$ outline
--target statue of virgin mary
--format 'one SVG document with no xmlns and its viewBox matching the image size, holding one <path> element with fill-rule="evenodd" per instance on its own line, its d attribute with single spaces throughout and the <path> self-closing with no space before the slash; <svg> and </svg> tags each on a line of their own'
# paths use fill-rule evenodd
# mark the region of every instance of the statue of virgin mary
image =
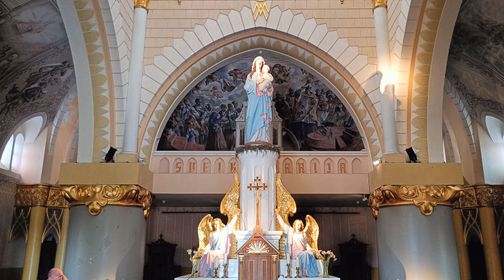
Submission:
<svg viewBox="0 0 504 280">
<path fill-rule="evenodd" d="M 272 131 L 271 127 L 272 117 L 272 112 L 273 78 L 269 71 L 269 66 L 265 64 L 265 60 L 260 55 L 253 60 L 252 69 L 248 75 L 245 83 L 244 88 L 247 93 L 248 101 L 246 116 L 245 142 L 265 142 L 272 143 Z"/>
</svg>

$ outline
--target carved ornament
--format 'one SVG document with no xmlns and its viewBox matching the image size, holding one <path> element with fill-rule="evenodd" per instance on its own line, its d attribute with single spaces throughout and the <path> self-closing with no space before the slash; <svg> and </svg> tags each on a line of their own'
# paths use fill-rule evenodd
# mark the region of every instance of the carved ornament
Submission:
<svg viewBox="0 0 504 280">
<path fill-rule="evenodd" d="M 504 186 L 494 185 L 479 185 L 475 186 L 470 186 L 463 189 L 463 194 L 459 200 L 457 207 L 462 209 L 482 207 L 500 207 L 504 206 Z"/>
<path fill-rule="evenodd" d="M 18 207 L 26 206 L 30 207 L 37 206 L 46 206 L 49 194 L 50 188 L 49 186 L 41 185 L 18 185 L 15 196 L 15 206 Z"/>
<path fill-rule="evenodd" d="M 379 7 L 382 7 L 387 8 L 387 0 L 372 0 L 372 6 L 373 10 Z"/>
<path fill-rule="evenodd" d="M 421 213 L 426 216 L 431 215 L 435 206 L 440 205 L 453 206 L 455 202 L 459 199 L 463 191 L 462 187 L 458 186 L 454 186 L 420 185 L 386 185 L 378 188 L 370 194 L 369 204 L 372 209 L 372 213 L 375 218 L 378 216 L 379 208 L 384 207 L 406 205 L 413 205 L 417 206 Z"/>
<path fill-rule="evenodd" d="M 100 214 L 102 209 L 107 205 L 141 207 L 144 209 L 144 216 L 147 217 L 150 213 L 152 202 L 152 196 L 149 191 L 137 185 L 71 185 L 63 188 L 66 200 L 69 202 L 70 206 L 83 205 L 87 206 L 90 214 L 95 216 Z"/>
<path fill-rule="evenodd" d="M 148 8 L 148 7 L 150 0 L 134 0 L 134 8 L 143 8 L 147 10 Z"/>
<path fill-rule="evenodd" d="M 239 154 L 244 152 L 251 151 L 260 152 L 267 150 L 280 154 L 280 150 L 278 147 L 266 142 L 250 142 L 248 143 L 247 143 L 243 146 L 236 148 L 236 156 L 238 157 Z"/>
</svg>

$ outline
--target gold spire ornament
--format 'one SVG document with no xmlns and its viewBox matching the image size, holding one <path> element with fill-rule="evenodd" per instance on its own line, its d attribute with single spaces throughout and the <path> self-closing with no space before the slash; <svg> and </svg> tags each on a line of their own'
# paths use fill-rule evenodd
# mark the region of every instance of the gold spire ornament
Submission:
<svg viewBox="0 0 504 280">
<path fill-rule="evenodd" d="M 379 7 L 382 7 L 387 8 L 387 0 L 372 0 L 372 6 L 373 10 Z"/>
<path fill-rule="evenodd" d="M 266 0 L 256 0 L 255 4 L 252 11 L 253 12 L 254 20 L 255 22 L 261 14 L 262 15 L 263 15 L 266 21 L 267 20 L 268 20 L 270 9 Z"/>
<path fill-rule="evenodd" d="M 148 8 L 148 7 L 150 0 L 134 0 L 134 8 L 142 8 L 147 10 Z M 180 5 L 180 0 L 179 3 Z"/>
</svg>

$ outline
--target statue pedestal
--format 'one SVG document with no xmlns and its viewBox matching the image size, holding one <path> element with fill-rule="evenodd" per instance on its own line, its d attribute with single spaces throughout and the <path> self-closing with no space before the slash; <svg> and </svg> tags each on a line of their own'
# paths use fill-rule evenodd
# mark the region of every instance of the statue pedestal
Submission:
<svg viewBox="0 0 504 280">
<path fill-rule="evenodd" d="M 267 144 L 253 144 L 249 143 L 242 147 L 237 148 L 236 155 L 240 162 L 240 206 L 241 212 L 240 221 L 241 223 L 239 228 L 242 230 L 252 231 L 256 225 L 256 195 L 255 191 L 251 191 L 247 188 L 253 181 L 258 176 L 267 187 L 265 191 L 261 191 L 259 201 L 259 210 L 260 208 L 259 219 L 260 227 L 266 231 L 275 229 L 275 218 L 274 213 L 276 202 L 276 190 L 275 186 L 276 172 L 276 162 L 279 156 L 279 150 L 271 145 Z"/>
</svg>

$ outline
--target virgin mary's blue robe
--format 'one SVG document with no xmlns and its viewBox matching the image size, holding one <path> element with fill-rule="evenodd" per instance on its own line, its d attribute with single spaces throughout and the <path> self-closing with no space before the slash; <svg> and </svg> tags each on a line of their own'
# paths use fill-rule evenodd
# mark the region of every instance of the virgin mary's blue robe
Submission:
<svg viewBox="0 0 504 280">
<path fill-rule="evenodd" d="M 248 101 L 246 119 L 246 131 L 245 142 L 251 142 L 258 141 L 271 142 L 268 132 L 272 116 L 272 97 L 267 94 L 258 94 L 257 89 L 257 82 L 258 76 L 255 72 L 252 76 L 248 75 L 245 83 L 244 88 L 247 93 Z"/>
</svg>

